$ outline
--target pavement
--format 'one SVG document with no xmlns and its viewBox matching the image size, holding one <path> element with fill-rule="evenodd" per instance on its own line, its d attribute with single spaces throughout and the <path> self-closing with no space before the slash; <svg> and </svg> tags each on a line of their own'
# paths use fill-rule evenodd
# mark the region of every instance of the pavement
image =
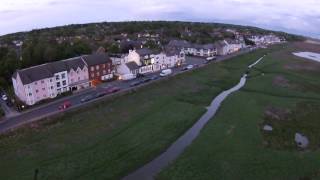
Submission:
<svg viewBox="0 0 320 180">
<path fill-rule="evenodd" d="M 137 87 L 130 87 L 130 83 L 140 80 L 138 79 L 128 81 L 115 81 L 109 82 L 102 84 L 97 87 L 84 90 L 76 93 L 72 95 L 61 98 L 49 103 L 38 106 L 20 113 L 12 112 L 1 102 L 1 107 L 5 110 L 6 114 L 4 120 L 0 121 L 0 134 L 13 130 L 19 127 L 28 123 L 34 122 L 42 119 L 48 117 L 61 113 L 61 110 L 59 110 L 59 107 L 63 102 L 68 101 L 72 103 L 72 107 L 63 111 L 68 111 L 91 103 L 98 100 L 105 99 L 115 94 L 108 95 L 94 100 L 86 103 L 81 103 L 80 100 L 84 97 L 88 95 L 94 95 L 98 92 L 102 91 L 104 87 L 111 86 L 116 86 L 122 89 L 121 91 L 114 94 L 120 93 L 124 91 L 128 91 Z M 189 64 L 198 65 L 197 69 L 206 65 L 205 63 L 206 59 L 198 57 L 187 57 L 186 62 L 187 66 Z M 221 61 L 243 54 L 247 53 L 251 50 L 243 50 L 236 53 L 229 55 L 224 56 L 220 56 L 212 63 Z M 181 71 L 184 67 L 184 66 L 176 68 L 172 68 L 173 72 L 170 76 L 173 76 L 184 72 L 186 71 Z M 157 72 L 146 75 L 146 77 L 151 77 L 155 75 L 159 75 L 160 72 Z M 159 81 L 164 78 L 160 78 L 154 81 Z M 143 86 L 149 84 L 142 84 Z"/>
</svg>

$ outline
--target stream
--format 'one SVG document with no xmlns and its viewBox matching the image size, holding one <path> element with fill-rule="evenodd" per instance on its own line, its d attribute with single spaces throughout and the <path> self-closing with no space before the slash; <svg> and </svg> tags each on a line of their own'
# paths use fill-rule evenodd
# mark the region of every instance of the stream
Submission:
<svg viewBox="0 0 320 180">
<path fill-rule="evenodd" d="M 207 107 L 207 112 L 201 116 L 201 118 L 188 130 L 172 144 L 170 146 L 167 150 L 145 165 L 123 178 L 123 180 L 153 180 L 156 175 L 164 168 L 169 165 L 169 163 L 175 160 L 192 142 L 199 134 L 203 128 L 208 122 L 216 113 L 221 104 L 230 94 L 239 90 L 246 84 L 247 74 L 244 74 L 241 78 L 239 83 L 235 86 L 228 90 L 224 91 L 214 98 L 209 107 Z M 247 67 L 250 69 L 261 61 L 265 57 L 263 56 L 252 64 Z"/>
</svg>

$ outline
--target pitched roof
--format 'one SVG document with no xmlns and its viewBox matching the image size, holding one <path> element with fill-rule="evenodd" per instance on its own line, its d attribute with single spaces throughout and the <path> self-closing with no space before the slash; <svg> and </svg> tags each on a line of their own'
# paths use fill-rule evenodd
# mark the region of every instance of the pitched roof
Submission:
<svg viewBox="0 0 320 180">
<path fill-rule="evenodd" d="M 108 55 L 106 54 L 92 54 L 94 55 L 90 55 L 82 56 L 83 61 L 84 60 L 87 65 L 92 66 L 100 64 L 103 64 L 108 62 L 112 62 Z"/>
<path fill-rule="evenodd" d="M 67 71 L 68 69 L 67 65 L 62 61 L 58 61 L 54 62 L 46 64 L 47 67 L 49 71 L 53 74 L 58 73 L 63 71 Z"/>
<path fill-rule="evenodd" d="M 23 84 L 29 84 L 35 81 L 38 81 L 42 79 L 53 77 L 53 73 L 50 72 L 48 68 L 48 64 L 44 64 L 42 65 L 36 66 L 29 68 L 27 68 L 22 70 L 18 70 L 17 73 L 18 73 Z"/>
<path fill-rule="evenodd" d="M 84 60 L 80 57 L 76 57 L 70 59 L 48 63 L 23 69 L 22 70 L 18 70 L 14 73 L 12 77 L 16 79 L 18 73 L 20 77 L 23 84 L 29 84 L 33 82 L 38 81 L 42 79 L 49 78 L 53 77 L 55 73 L 56 73 L 64 71 L 69 71 L 72 69 L 76 70 L 79 66 L 82 69 L 85 65 Z"/>
<path fill-rule="evenodd" d="M 174 47 L 185 48 L 192 47 L 192 44 L 185 40 L 171 40 L 168 44 L 167 46 Z"/>
<path fill-rule="evenodd" d="M 127 67 L 131 70 L 135 70 L 140 68 L 139 67 L 135 62 L 129 62 L 125 64 L 128 66 Z"/>
<path fill-rule="evenodd" d="M 181 51 L 180 51 L 176 49 L 172 49 L 166 48 L 164 52 L 167 56 L 171 56 L 180 55 Z"/>
<path fill-rule="evenodd" d="M 144 48 L 140 49 L 136 50 L 136 51 L 140 56 L 144 56 L 149 55 L 155 53 L 153 51 L 147 48 Z"/>
<path fill-rule="evenodd" d="M 76 70 L 78 67 L 82 69 L 84 68 L 85 64 L 82 58 L 80 57 L 74 57 L 76 58 L 66 59 L 68 60 L 63 60 L 63 62 L 67 65 L 68 69 L 69 72 L 71 69 Z"/>
</svg>

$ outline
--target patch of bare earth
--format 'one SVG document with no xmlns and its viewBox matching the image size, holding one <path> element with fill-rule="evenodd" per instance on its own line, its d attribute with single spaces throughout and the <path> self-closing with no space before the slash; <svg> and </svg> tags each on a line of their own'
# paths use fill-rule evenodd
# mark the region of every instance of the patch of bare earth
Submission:
<svg viewBox="0 0 320 180">
<path fill-rule="evenodd" d="M 276 76 L 273 80 L 273 85 L 281 87 L 286 88 L 294 87 L 294 85 L 290 84 L 288 79 L 287 79 L 283 76 L 280 75 Z"/>
<path fill-rule="evenodd" d="M 274 106 L 268 106 L 265 111 L 265 113 L 264 111 L 265 118 L 275 120 L 284 120 L 288 119 L 289 114 L 290 116 L 291 111 L 289 109 L 273 107 Z"/>
<path fill-rule="evenodd" d="M 297 62 L 293 62 L 285 65 L 284 64 L 284 68 L 289 70 L 306 71 L 312 71 L 317 72 L 315 71 L 320 71 L 320 62 L 319 65 L 315 63 L 319 63 L 317 62 L 303 62 L 295 63 Z"/>
</svg>

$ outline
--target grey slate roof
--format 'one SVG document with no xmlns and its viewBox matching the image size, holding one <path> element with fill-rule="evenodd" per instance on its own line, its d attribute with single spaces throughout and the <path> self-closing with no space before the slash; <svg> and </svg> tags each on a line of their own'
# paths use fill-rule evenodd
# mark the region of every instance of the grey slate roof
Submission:
<svg viewBox="0 0 320 180">
<path fill-rule="evenodd" d="M 85 65 L 86 67 L 86 65 L 82 59 L 81 57 L 74 57 L 76 58 L 66 59 L 68 60 L 63 60 L 63 62 L 67 65 L 68 69 L 69 72 L 71 69 L 76 70 L 79 66 L 82 70 L 84 67 Z"/>
<path fill-rule="evenodd" d="M 48 68 L 47 64 L 43 64 L 43 65 L 36 66 L 29 68 L 24 69 L 22 70 L 18 70 L 17 72 L 19 75 L 23 84 L 29 84 L 35 81 L 38 81 L 42 79 L 53 77 L 53 73 L 50 72 Z"/>
<path fill-rule="evenodd" d="M 135 70 L 140 68 L 139 67 L 135 62 L 129 62 L 125 64 L 128 66 L 127 67 L 131 70 Z"/>
<path fill-rule="evenodd" d="M 166 48 L 164 52 L 167 56 L 171 56 L 180 55 L 180 52 L 182 52 L 176 49 L 172 49 Z"/>
<path fill-rule="evenodd" d="M 67 71 L 68 69 L 67 65 L 62 61 L 58 61 L 54 62 L 46 64 L 47 67 L 49 71 L 53 74 L 58 73 L 63 71 Z"/>
<path fill-rule="evenodd" d="M 21 79 L 21 80 L 24 85 L 47 78 L 50 78 L 54 76 L 54 74 L 60 72 L 65 71 L 69 71 L 72 69 L 76 70 L 79 66 L 81 69 L 88 64 L 89 66 L 94 65 L 101 64 L 109 62 L 109 61 L 112 62 L 108 56 L 107 54 L 95 54 L 91 55 L 88 55 L 69 59 L 40 65 L 20 70 L 18 70 L 14 73 L 12 77 L 16 80 L 18 73 Z"/>
<path fill-rule="evenodd" d="M 92 54 L 94 55 L 90 55 L 82 56 L 83 61 L 84 60 L 87 65 L 92 66 L 100 64 L 103 64 L 108 62 L 112 62 L 108 55 L 106 54 Z"/>
<path fill-rule="evenodd" d="M 136 50 L 136 51 L 140 56 L 144 56 L 149 55 L 155 53 L 153 51 L 147 48 L 144 48 L 140 49 Z"/>
<path fill-rule="evenodd" d="M 171 40 L 168 44 L 169 47 L 174 47 L 183 48 L 187 48 L 192 47 L 192 44 L 187 41 L 183 40 Z"/>
</svg>

